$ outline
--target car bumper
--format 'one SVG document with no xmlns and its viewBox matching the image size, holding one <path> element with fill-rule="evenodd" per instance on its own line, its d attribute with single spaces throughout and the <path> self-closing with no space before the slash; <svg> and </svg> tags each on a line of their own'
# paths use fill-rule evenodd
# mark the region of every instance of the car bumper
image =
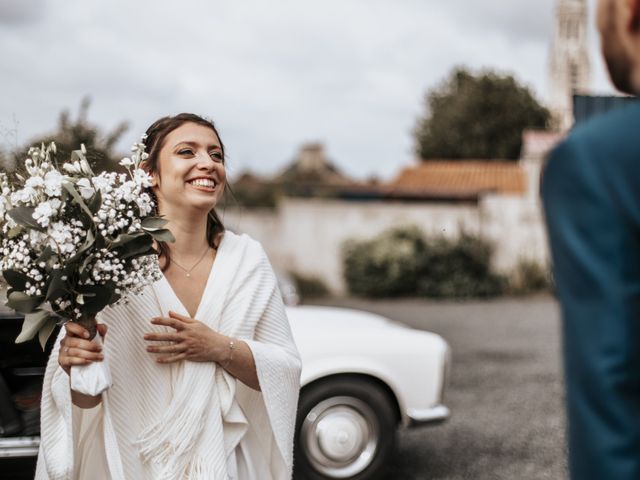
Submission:
<svg viewBox="0 0 640 480">
<path fill-rule="evenodd" d="M 0 438 L 0 458 L 19 457 L 30 457 L 37 456 L 40 443 L 40 437 L 10 437 L 8 438 Z"/>
<path fill-rule="evenodd" d="M 449 418 L 450 414 L 449 408 L 443 405 L 438 405 L 427 409 L 412 409 L 407 412 L 408 422 L 408 427 L 413 427 L 430 424 L 439 423 L 444 421 Z"/>
</svg>

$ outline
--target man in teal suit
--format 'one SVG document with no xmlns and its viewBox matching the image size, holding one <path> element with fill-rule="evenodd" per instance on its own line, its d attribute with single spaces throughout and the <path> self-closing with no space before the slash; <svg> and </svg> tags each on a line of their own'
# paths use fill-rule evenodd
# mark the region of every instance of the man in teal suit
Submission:
<svg viewBox="0 0 640 480">
<path fill-rule="evenodd" d="M 542 193 L 555 272 L 558 295 L 562 306 L 565 373 L 567 389 L 569 460 L 571 478 L 575 480 L 640 480 L 640 104 L 634 104 L 603 115 L 576 127 L 564 142 L 553 151 L 543 174 Z M 634 95 L 640 92 L 640 0 L 599 0 L 597 17 L 604 55 L 613 84 L 620 90 Z"/>
</svg>

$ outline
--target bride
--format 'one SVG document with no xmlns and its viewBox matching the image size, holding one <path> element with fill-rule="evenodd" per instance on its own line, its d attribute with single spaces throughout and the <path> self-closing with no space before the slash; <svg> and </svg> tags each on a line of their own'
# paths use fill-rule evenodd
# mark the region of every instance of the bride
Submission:
<svg viewBox="0 0 640 480">
<path fill-rule="evenodd" d="M 104 347 L 85 338 L 87 332 L 77 324 L 66 322 L 48 362 L 43 387 L 40 450 L 35 479 L 274 479 L 291 479 L 293 438 L 301 365 L 271 265 L 261 245 L 250 237 L 225 230 L 214 209 L 226 186 L 224 148 L 214 124 L 198 116 L 185 113 L 160 119 L 149 127 L 145 141 L 149 156 L 144 165 L 151 177 L 159 214 L 167 218 L 176 243 L 157 243 L 163 277 L 125 304 L 109 307 L 98 315 L 99 331 L 104 338 Z M 108 361 L 114 385 L 100 396 L 92 397 L 69 390 L 70 366 Z"/>
</svg>

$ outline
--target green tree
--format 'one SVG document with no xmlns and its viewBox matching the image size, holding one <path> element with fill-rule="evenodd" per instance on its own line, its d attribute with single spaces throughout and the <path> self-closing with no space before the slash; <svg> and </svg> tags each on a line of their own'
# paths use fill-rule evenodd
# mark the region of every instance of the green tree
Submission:
<svg viewBox="0 0 640 480">
<path fill-rule="evenodd" d="M 538 103 L 528 88 L 521 85 L 510 75 L 502 75 L 489 71 L 475 75 L 462 68 L 457 68 L 439 86 L 428 92 L 425 98 L 426 114 L 418 120 L 414 133 L 416 154 L 422 159 L 518 159 L 521 147 L 523 130 L 527 128 L 544 128 L 548 126 L 551 116 L 549 111 Z"/>
<path fill-rule="evenodd" d="M 39 136 L 28 142 L 26 146 L 14 154 L 17 165 L 21 164 L 29 147 L 43 143 L 47 144 L 52 141 L 56 142 L 57 151 L 56 158 L 61 162 L 68 160 L 72 151 L 78 149 L 83 143 L 87 150 L 87 158 L 91 164 L 96 174 L 102 171 L 124 171 L 118 164 L 120 158 L 115 151 L 116 144 L 122 137 L 129 127 L 127 122 L 123 121 L 108 133 L 104 133 L 100 127 L 88 121 L 87 116 L 91 101 L 89 97 L 84 97 L 81 102 L 77 118 L 73 121 L 68 110 L 62 111 L 59 117 L 57 128 L 50 134 Z"/>
</svg>

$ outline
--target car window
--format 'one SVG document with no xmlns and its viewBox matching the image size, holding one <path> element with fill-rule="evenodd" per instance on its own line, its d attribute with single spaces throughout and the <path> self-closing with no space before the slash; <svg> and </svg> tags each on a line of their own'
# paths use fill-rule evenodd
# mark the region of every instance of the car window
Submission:
<svg viewBox="0 0 640 480">
<path fill-rule="evenodd" d="M 12 312 L 14 311 L 5 305 L 7 298 L 6 299 L 7 286 L 2 279 L 2 277 L 0 277 L 0 314 L 14 313 Z"/>
</svg>

